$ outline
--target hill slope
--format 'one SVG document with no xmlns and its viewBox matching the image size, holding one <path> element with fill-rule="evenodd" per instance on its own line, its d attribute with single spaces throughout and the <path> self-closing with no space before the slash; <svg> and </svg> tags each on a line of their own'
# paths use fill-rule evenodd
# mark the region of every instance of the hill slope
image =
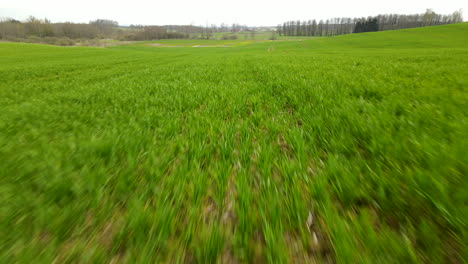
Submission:
<svg viewBox="0 0 468 264">
<path fill-rule="evenodd" d="M 339 36 L 331 38 L 324 38 L 317 40 L 311 40 L 307 41 L 312 47 L 321 46 L 355 48 L 407 48 L 411 49 L 432 48 L 466 48 L 466 43 L 468 43 L 468 23 L 455 24 L 418 28 L 378 32 L 363 33 Z"/>
</svg>

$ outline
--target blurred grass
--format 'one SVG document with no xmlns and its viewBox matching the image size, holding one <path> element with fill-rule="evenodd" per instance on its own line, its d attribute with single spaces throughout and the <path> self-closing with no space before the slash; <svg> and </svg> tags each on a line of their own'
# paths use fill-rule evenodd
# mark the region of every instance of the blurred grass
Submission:
<svg viewBox="0 0 468 264">
<path fill-rule="evenodd" d="M 301 263 L 463 263 L 467 257 L 467 117 L 468 23 L 298 41 L 265 42 L 228 48 L 159 48 L 138 44 L 108 48 L 64 47 L 0 42 L 0 263 L 47 263 L 159 262 L 234 263 L 238 262 Z"/>
</svg>

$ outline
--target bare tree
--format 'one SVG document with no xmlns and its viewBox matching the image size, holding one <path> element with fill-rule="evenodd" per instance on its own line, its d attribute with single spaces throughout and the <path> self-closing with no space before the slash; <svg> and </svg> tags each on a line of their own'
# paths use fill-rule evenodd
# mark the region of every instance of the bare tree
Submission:
<svg viewBox="0 0 468 264">
<path fill-rule="evenodd" d="M 365 18 L 333 18 L 325 21 L 321 20 L 318 24 L 315 20 L 311 21 L 288 21 L 283 23 L 282 28 L 282 34 L 288 36 L 331 36 L 351 33 L 356 32 L 381 31 L 428 26 L 439 25 L 463 22 L 462 10 L 458 10 L 451 14 L 447 15 L 437 14 L 431 9 L 427 9 L 425 13 L 421 14 L 400 15 L 396 14 L 386 14 Z"/>
</svg>

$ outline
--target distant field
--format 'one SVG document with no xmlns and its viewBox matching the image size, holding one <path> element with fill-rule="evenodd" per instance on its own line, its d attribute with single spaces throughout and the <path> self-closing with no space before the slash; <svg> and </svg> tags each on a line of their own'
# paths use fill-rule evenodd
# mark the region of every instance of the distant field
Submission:
<svg viewBox="0 0 468 264">
<path fill-rule="evenodd" d="M 281 39 L 273 40 L 269 40 L 265 39 L 261 40 L 245 40 L 241 39 L 233 40 L 214 40 L 192 39 L 167 39 L 151 41 L 144 41 L 127 44 L 124 42 L 118 46 L 151 47 L 214 47 L 236 47 L 243 46 L 260 43 L 268 43 L 272 44 L 272 42 L 291 42 L 317 39 L 319 38 L 307 37 L 301 38 Z"/>
<path fill-rule="evenodd" d="M 165 40 L 148 41 L 138 42 L 131 45 L 134 46 L 159 47 L 232 47 L 243 46 L 261 42 L 271 42 L 268 40 L 214 40 L 192 39 L 163 39 Z"/>
<path fill-rule="evenodd" d="M 468 23 L 295 41 L 231 41 L 163 40 L 104 48 L 47 46 L 34 44 L 0 43 L 0 263 L 256 263 L 462 263 L 468 259 L 467 243 L 468 195 L 467 173 L 468 155 Z M 197 45 L 230 47 L 192 48 Z M 154 43 L 181 48 L 162 48 Z"/>
</svg>

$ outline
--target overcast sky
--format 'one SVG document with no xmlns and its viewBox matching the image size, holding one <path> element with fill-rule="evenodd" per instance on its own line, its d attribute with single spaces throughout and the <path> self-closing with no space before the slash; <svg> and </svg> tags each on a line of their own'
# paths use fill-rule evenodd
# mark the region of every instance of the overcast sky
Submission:
<svg viewBox="0 0 468 264">
<path fill-rule="evenodd" d="M 395 0 L 391 1 L 347 0 L 284 0 L 280 1 L 266 0 L 234 0 L 230 1 L 218 0 L 135 0 L 120 1 L 112 0 L 82 0 L 78 1 L 58 0 L 0 0 L 0 17 L 11 17 L 22 20 L 31 15 L 41 18 L 45 17 L 55 22 L 87 22 L 99 18 L 116 20 L 122 25 L 139 24 L 156 25 L 179 24 L 191 24 L 198 25 L 226 23 L 230 24 L 234 22 L 254 26 L 273 26 L 288 20 L 326 19 L 336 17 L 357 17 L 381 14 L 396 13 L 402 14 L 423 13 L 427 8 L 431 8 L 438 13 L 447 14 L 459 9 L 463 9 L 465 22 L 468 16 L 468 0 Z"/>
</svg>

